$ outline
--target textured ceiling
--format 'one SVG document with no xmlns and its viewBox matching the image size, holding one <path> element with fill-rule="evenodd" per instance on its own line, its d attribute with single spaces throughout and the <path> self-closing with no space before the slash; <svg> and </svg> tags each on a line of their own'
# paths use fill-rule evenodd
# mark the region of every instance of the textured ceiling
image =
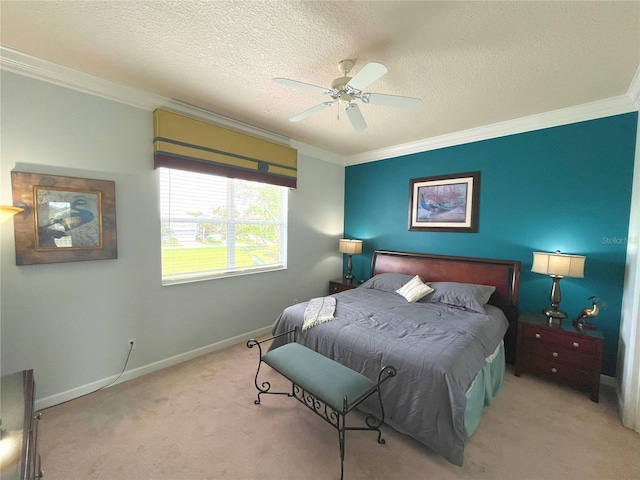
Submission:
<svg viewBox="0 0 640 480">
<path fill-rule="evenodd" d="M 173 99 L 343 155 L 347 156 L 627 94 L 640 62 L 640 2 L 362 2 L 118 1 L 1 1 L 0 8 L 2 46 L 67 67 Z M 390 72 L 365 90 L 371 92 L 418 97 L 425 101 L 422 110 L 410 111 L 374 105 L 359 105 L 369 128 L 357 133 L 336 105 L 295 124 L 287 119 L 326 100 L 326 96 L 277 84 L 271 79 L 285 77 L 325 87 L 340 74 L 336 64 L 344 58 L 356 61 L 352 75 L 370 61 L 382 62 Z"/>
</svg>

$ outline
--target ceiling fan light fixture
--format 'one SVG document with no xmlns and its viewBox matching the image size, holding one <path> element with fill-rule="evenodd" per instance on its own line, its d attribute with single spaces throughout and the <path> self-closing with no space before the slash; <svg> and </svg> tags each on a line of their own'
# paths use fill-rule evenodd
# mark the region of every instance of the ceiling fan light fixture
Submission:
<svg viewBox="0 0 640 480">
<path fill-rule="evenodd" d="M 352 104 L 352 101 L 354 97 L 350 94 L 346 93 L 341 93 L 338 95 L 340 102 L 348 104 Z"/>
<path fill-rule="evenodd" d="M 369 62 L 352 77 L 346 76 L 354 66 L 353 60 L 343 60 L 338 63 L 338 68 L 344 76 L 332 80 L 330 89 L 294 80 L 283 78 L 274 78 L 274 81 L 281 84 L 330 96 L 334 101 L 321 103 L 291 118 L 290 122 L 297 122 L 338 102 L 340 106 L 344 106 L 345 110 L 353 127 L 357 131 L 366 129 L 367 125 L 361 112 L 354 100 L 359 100 L 366 104 L 374 104 L 414 110 L 422 107 L 422 100 L 417 98 L 373 93 L 363 93 L 363 89 L 386 74 L 388 70 L 385 66 L 377 62 Z"/>
</svg>

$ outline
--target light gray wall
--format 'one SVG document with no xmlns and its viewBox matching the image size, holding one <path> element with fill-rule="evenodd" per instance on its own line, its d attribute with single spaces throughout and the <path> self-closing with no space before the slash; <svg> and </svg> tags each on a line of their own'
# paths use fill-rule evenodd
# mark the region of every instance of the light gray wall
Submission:
<svg viewBox="0 0 640 480">
<path fill-rule="evenodd" d="M 127 379 L 266 331 L 283 308 L 297 301 L 326 294 L 328 281 L 342 274 L 342 259 L 336 248 L 343 229 L 344 167 L 300 155 L 298 189 L 289 192 L 289 247 L 288 270 L 165 287 L 160 284 L 160 229 L 157 173 L 153 168 L 151 112 L 7 72 L 2 72 L 0 203 L 11 204 L 11 170 L 109 180 L 115 180 L 119 259 L 16 267 L 12 221 L 1 225 L 1 374 L 34 368 L 40 409 L 94 389 L 115 376 L 123 367 L 130 337 L 138 340 L 128 368 L 134 372 Z"/>
</svg>

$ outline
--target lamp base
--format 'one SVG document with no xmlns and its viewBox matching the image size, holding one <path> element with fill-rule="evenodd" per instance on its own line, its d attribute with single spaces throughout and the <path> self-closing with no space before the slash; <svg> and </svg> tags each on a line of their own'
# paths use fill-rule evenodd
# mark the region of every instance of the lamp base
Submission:
<svg viewBox="0 0 640 480">
<path fill-rule="evenodd" d="M 346 283 L 350 284 L 353 280 L 354 279 L 354 275 L 352 273 L 352 255 L 348 253 L 347 275 L 346 273 L 345 277 Z"/>
<path fill-rule="evenodd" d="M 550 326 L 562 326 L 562 320 L 568 316 L 565 312 L 552 308 L 551 308 L 541 311 L 547 317 Z"/>
</svg>

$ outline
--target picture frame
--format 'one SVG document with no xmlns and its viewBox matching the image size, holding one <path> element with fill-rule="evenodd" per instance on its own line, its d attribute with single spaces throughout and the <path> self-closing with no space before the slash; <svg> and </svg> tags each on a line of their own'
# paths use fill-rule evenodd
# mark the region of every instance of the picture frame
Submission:
<svg viewBox="0 0 640 480">
<path fill-rule="evenodd" d="M 480 186 L 480 171 L 455 174 L 410 179 L 409 211 L 409 220 L 408 231 L 429 231 L 474 233 L 478 231 L 479 190 Z"/>
<path fill-rule="evenodd" d="M 16 265 L 26 265 L 112 259 L 117 258 L 117 241 L 115 195 L 115 182 L 111 181 L 13 171 L 11 175 L 14 206 L 24 209 L 14 217 Z"/>
</svg>

